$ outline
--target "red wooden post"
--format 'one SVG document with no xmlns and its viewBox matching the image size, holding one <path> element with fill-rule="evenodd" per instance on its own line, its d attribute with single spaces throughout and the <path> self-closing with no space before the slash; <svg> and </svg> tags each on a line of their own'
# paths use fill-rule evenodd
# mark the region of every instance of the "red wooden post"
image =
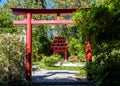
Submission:
<svg viewBox="0 0 120 86">
<path fill-rule="evenodd" d="M 90 64 L 92 61 L 92 51 L 89 38 L 86 38 L 86 63 L 87 71 L 86 69 L 87 73 L 87 77 L 88 81 L 90 79 L 92 79 L 92 74 L 89 70 L 90 68 Z"/>
<path fill-rule="evenodd" d="M 31 80 L 31 65 L 32 51 L 32 26 L 31 22 L 32 14 L 31 13 L 27 13 L 27 26 L 26 39 L 26 78 L 27 80 Z"/>
<path fill-rule="evenodd" d="M 60 13 L 58 13 L 57 16 L 57 20 L 60 20 Z"/>
<path fill-rule="evenodd" d="M 87 37 L 86 42 L 86 62 L 88 62 L 92 61 L 92 51 L 90 43 L 90 41 Z"/>
<path fill-rule="evenodd" d="M 64 60 L 67 61 L 67 51 L 65 51 L 64 54 Z"/>
</svg>

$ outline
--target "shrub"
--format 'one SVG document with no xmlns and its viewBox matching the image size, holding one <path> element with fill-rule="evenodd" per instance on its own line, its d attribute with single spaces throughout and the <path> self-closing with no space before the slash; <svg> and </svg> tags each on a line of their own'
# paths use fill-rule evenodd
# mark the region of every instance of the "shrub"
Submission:
<svg viewBox="0 0 120 86">
<path fill-rule="evenodd" d="M 31 85 L 33 84 L 29 81 L 23 80 L 22 81 L 20 77 L 15 77 L 10 80 L 5 80 L 7 79 L 0 78 L 0 86 L 37 86 L 35 85 Z"/>
<path fill-rule="evenodd" d="M 0 78 L 0 85 L 3 86 L 7 86 L 7 85 L 6 81 L 2 78 Z"/>
<path fill-rule="evenodd" d="M 79 61 L 84 61 L 85 57 L 85 54 L 83 50 L 84 50 L 83 46 L 82 45 L 79 41 L 78 39 L 72 38 L 71 39 L 68 45 L 69 47 L 68 52 L 72 58 L 73 55 L 77 57 L 77 59 L 81 60 Z"/>
<path fill-rule="evenodd" d="M 43 62 L 44 62 L 46 66 L 52 66 L 60 60 L 60 55 L 56 54 L 52 55 L 49 57 L 44 56 L 46 57 L 44 57 Z"/>
<path fill-rule="evenodd" d="M 20 39 L 23 37 L 21 36 L 22 37 L 18 36 L 9 34 L 5 35 L 7 34 L 4 34 L 0 35 L 0 78 L 2 78 L 2 82 L 5 78 L 5 83 L 7 78 L 8 82 L 10 79 L 10 82 L 13 78 L 13 77 L 17 76 L 22 78 L 21 79 L 25 77 L 25 62 L 24 64 L 25 58 L 24 60 L 25 54 L 25 46 L 24 39 Z"/>
<path fill-rule="evenodd" d="M 78 56 L 71 55 L 68 59 L 69 62 L 80 62 L 80 60 L 76 57 Z"/>
<path fill-rule="evenodd" d="M 38 54 L 40 55 L 36 55 L 32 58 L 33 62 L 37 62 L 42 61 L 43 57 L 44 59 L 44 54 Z"/>
<path fill-rule="evenodd" d="M 108 57 L 102 56 L 98 58 L 100 59 L 101 57 L 101 60 L 97 60 L 94 62 L 92 64 L 90 68 L 92 69 L 88 70 L 92 73 L 92 77 L 94 78 L 97 85 L 98 86 L 120 86 L 119 80 L 120 82 L 120 76 L 119 78 L 120 74 L 119 70 L 120 72 L 120 66 L 119 68 L 120 64 L 120 57 L 116 55 L 112 55 L 110 56 L 106 56 Z"/>
</svg>

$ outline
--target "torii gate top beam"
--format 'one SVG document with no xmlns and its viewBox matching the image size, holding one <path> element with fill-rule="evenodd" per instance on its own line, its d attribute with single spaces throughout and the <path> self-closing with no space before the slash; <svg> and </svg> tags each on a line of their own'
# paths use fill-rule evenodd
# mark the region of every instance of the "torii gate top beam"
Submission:
<svg viewBox="0 0 120 86">
<path fill-rule="evenodd" d="M 40 15 L 45 14 L 56 14 L 57 18 L 56 16 L 56 20 L 33 20 L 31 17 L 31 24 L 73 24 L 73 21 L 71 20 L 61 20 L 60 17 L 61 14 L 71 14 L 77 10 L 75 9 L 34 9 L 20 8 L 11 8 L 13 12 L 13 14 L 18 15 L 23 15 L 27 16 L 28 12 L 29 13 L 32 15 L 33 13 L 33 15 L 38 14 L 42 14 Z M 14 21 L 14 24 L 19 24 L 19 25 L 23 24 L 27 24 L 27 20 L 25 18 L 24 20 L 20 20 Z"/>
<path fill-rule="evenodd" d="M 19 8 L 11 8 L 14 14 L 17 15 L 26 15 L 27 13 L 38 14 L 67 14 L 72 13 L 76 11 L 76 9 L 33 9 Z M 86 8 L 81 8 L 84 9 Z"/>
<path fill-rule="evenodd" d="M 20 8 L 11 8 L 13 12 L 14 15 L 23 15 L 27 16 L 28 13 L 32 14 L 30 15 L 35 14 L 33 15 L 38 14 L 42 14 L 40 15 L 45 14 L 56 14 L 57 15 L 56 20 L 35 20 L 31 19 L 31 24 L 71 24 L 75 23 L 71 20 L 61 20 L 60 16 L 62 15 L 60 14 L 71 14 L 77 10 L 78 9 L 34 9 Z M 13 24 L 20 24 L 18 25 L 25 24 L 27 23 L 27 20 L 18 20 L 13 22 L 15 23 Z M 90 8 L 88 8 L 81 8 L 81 10 L 86 10 Z"/>
</svg>

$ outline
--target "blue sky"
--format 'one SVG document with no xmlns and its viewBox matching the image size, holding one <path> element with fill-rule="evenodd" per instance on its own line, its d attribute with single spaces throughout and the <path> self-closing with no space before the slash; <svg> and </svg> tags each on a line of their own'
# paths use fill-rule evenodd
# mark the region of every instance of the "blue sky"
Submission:
<svg viewBox="0 0 120 86">
<path fill-rule="evenodd" d="M 0 5 L 1 6 L 8 0 L 1 0 Z"/>
</svg>

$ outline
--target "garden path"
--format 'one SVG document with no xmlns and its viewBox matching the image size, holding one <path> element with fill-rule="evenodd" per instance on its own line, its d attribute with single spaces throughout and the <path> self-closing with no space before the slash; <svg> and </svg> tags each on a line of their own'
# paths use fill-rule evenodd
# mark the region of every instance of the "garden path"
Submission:
<svg viewBox="0 0 120 86">
<path fill-rule="evenodd" d="M 32 78 L 33 82 L 66 82 L 77 81 L 79 80 L 75 79 L 75 73 L 78 71 L 74 71 L 62 70 L 48 70 L 36 68 L 36 70 L 33 71 L 32 74 Z M 33 67 L 34 69 L 35 69 L 35 67 Z"/>
<path fill-rule="evenodd" d="M 32 73 L 32 82 L 36 83 L 40 83 L 45 84 L 51 82 L 49 83 L 54 83 L 56 86 L 56 84 L 60 84 L 65 83 L 63 84 L 67 83 L 68 84 L 69 83 L 70 84 L 84 82 L 82 83 L 87 82 L 88 82 L 86 78 L 78 79 L 80 80 L 76 79 L 75 74 L 77 71 L 62 70 L 47 70 L 38 68 L 35 66 L 33 66 L 32 70 L 33 68 Z M 50 86 L 52 86 L 51 84 Z"/>
</svg>

